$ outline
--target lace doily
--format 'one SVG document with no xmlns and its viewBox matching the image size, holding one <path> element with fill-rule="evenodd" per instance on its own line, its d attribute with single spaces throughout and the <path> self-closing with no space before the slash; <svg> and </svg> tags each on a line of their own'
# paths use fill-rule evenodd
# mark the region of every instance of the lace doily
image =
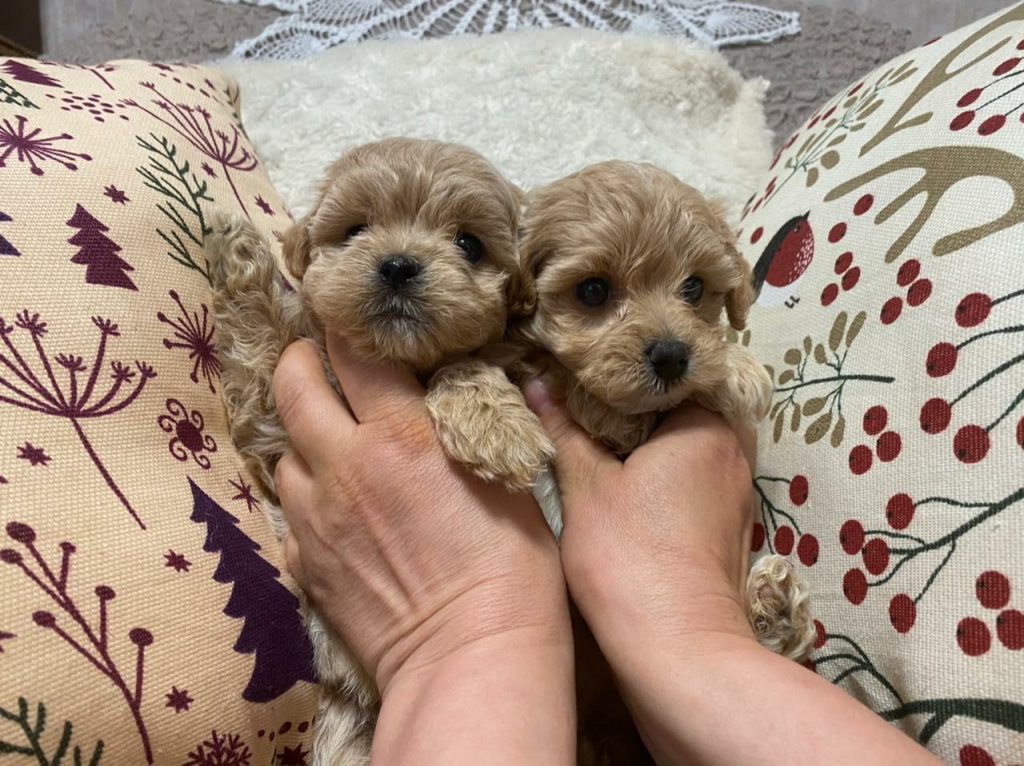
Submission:
<svg viewBox="0 0 1024 766">
<path fill-rule="evenodd" d="M 695 39 L 713 47 L 752 42 L 766 42 L 799 33 L 799 14 L 738 2 L 709 2 L 697 0 L 216 0 L 227 4 L 243 3 L 277 8 L 287 14 L 272 22 L 260 35 L 237 44 L 232 55 L 247 58 L 300 59 L 336 45 L 372 39 L 403 38 L 421 39 L 467 34 L 488 34 L 521 28 L 588 27 L 604 31 L 648 33 Z"/>
</svg>

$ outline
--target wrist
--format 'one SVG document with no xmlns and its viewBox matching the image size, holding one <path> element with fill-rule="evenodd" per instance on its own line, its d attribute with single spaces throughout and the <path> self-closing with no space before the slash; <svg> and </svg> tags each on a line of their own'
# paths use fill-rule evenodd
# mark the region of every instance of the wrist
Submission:
<svg viewBox="0 0 1024 766">
<path fill-rule="evenodd" d="M 665 651 L 649 657 L 619 687 L 644 740 L 656 762 L 706 764 L 719 763 L 778 764 L 780 753 L 787 753 L 789 763 L 863 764 L 868 763 L 931 764 L 938 763 L 924 749 L 841 690 L 810 671 L 760 646 L 753 638 L 704 635 L 705 640 L 690 648 L 700 650 L 684 659 Z M 723 720 L 730 721 L 730 737 L 721 737 Z"/>
<path fill-rule="evenodd" d="M 732 702 L 722 700 L 725 687 L 733 687 L 736 668 L 759 668 L 768 652 L 756 642 L 752 635 L 744 636 L 732 631 L 722 633 L 708 630 L 690 636 L 680 647 L 650 643 L 638 648 L 622 662 L 612 663 L 620 691 L 641 736 L 657 762 L 709 763 L 692 746 L 701 735 L 695 730 L 713 728 L 709 722 L 722 720 Z M 750 681 L 749 670 L 744 670 L 744 684 Z M 739 698 L 739 694 L 728 694 L 732 700 Z"/>
<path fill-rule="evenodd" d="M 711 662 L 716 662 L 727 652 L 762 651 L 743 613 L 737 610 L 724 615 L 706 618 L 702 623 L 695 619 L 655 621 L 635 619 L 631 627 L 626 626 L 626 620 L 618 621 L 613 626 L 593 631 L 596 640 L 620 684 L 643 689 L 656 688 L 661 682 L 674 683 L 680 680 L 677 675 L 671 679 L 664 676 L 665 669 L 671 667 L 702 674 Z"/>
<path fill-rule="evenodd" d="M 621 572 L 606 576 L 599 573 L 582 584 L 578 578 L 570 580 L 570 589 L 576 603 L 609 661 L 621 655 L 624 662 L 666 649 L 676 656 L 698 654 L 715 645 L 723 637 L 752 640 L 753 632 L 747 618 L 740 586 L 716 567 L 701 567 L 682 562 L 668 567 L 655 566 L 653 571 L 636 571 L 626 578 Z M 645 586 L 638 590 L 632 583 L 641 583 Z M 672 572 L 673 576 L 666 577 L 664 572 Z"/>
<path fill-rule="evenodd" d="M 569 628 L 537 623 L 476 636 L 472 639 L 429 646 L 430 654 L 419 652 L 409 658 L 382 689 L 382 703 L 374 737 L 372 762 L 456 766 L 484 762 L 498 766 L 517 766 L 522 763 L 567 765 L 573 761 L 576 731 L 573 645 Z"/>
<path fill-rule="evenodd" d="M 500 579 L 479 586 L 448 601 L 444 607 L 400 637 L 384 652 L 377 664 L 376 679 L 383 698 L 397 681 L 407 685 L 413 679 L 427 679 L 435 669 L 473 663 L 514 651 L 526 653 L 534 652 L 539 656 L 555 656 L 560 651 L 572 653 L 572 635 L 568 612 L 568 597 L 560 578 L 549 587 L 542 586 L 530 588 L 505 582 Z"/>
</svg>

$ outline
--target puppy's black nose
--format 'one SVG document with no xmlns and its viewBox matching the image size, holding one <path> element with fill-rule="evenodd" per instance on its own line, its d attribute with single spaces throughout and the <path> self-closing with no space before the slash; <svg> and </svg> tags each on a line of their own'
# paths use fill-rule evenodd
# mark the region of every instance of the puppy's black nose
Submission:
<svg viewBox="0 0 1024 766">
<path fill-rule="evenodd" d="M 379 274 L 382 281 L 394 289 L 401 288 L 414 279 L 421 272 L 422 267 L 419 261 L 407 255 L 401 254 L 390 256 L 379 265 Z"/>
<path fill-rule="evenodd" d="M 673 382 L 684 376 L 687 372 L 690 350 L 686 344 L 677 340 L 658 340 L 646 348 L 645 354 L 652 369 L 659 379 L 667 383 Z"/>
</svg>

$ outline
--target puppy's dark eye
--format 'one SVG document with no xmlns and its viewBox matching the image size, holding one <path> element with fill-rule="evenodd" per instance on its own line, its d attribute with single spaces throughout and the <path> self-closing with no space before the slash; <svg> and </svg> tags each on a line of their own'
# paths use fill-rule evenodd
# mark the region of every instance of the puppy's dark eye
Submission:
<svg viewBox="0 0 1024 766">
<path fill-rule="evenodd" d="M 483 258 L 484 252 L 484 246 L 478 238 L 471 234 L 459 232 L 454 239 L 454 244 L 461 249 L 466 260 L 470 263 L 477 263 Z"/>
<path fill-rule="evenodd" d="M 367 227 L 365 224 L 360 224 L 349 229 L 344 236 L 343 243 L 346 243 L 355 237 L 366 231 Z"/>
<path fill-rule="evenodd" d="M 698 302 L 701 298 L 703 293 L 703 281 L 700 277 L 692 276 L 685 280 L 680 289 L 680 295 L 687 303 L 694 304 Z"/>
<path fill-rule="evenodd" d="M 605 303 L 610 296 L 611 288 L 607 280 L 597 277 L 591 277 L 579 283 L 576 289 L 576 295 L 579 301 L 586 306 L 593 308 L 597 307 Z"/>
</svg>

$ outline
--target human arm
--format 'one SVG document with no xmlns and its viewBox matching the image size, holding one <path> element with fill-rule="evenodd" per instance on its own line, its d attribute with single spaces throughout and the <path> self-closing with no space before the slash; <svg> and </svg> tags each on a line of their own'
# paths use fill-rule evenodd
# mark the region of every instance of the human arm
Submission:
<svg viewBox="0 0 1024 766">
<path fill-rule="evenodd" d="M 756 644 L 741 604 L 751 532 L 751 488 L 752 434 L 744 432 L 742 439 L 717 415 L 689 405 L 672 414 L 649 441 L 622 463 L 579 429 L 535 381 L 527 386 L 527 401 L 539 415 L 557 447 L 556 467 L 563 503 L 562 567 L 571 593 L 615 673 L 619 688 L 649 749 L 660 763 L 729 764 L 796 764 L 937 763 L 927 751 L 822 678 Z"/>
<path fill-rule="evenodd" d="M 330 626 L 338 633 L 380 690 L 382 702 L 371 753 L 374 763 L 459 764 L 566 764 L 574 761 L 575 733 L 572 645 L 566 594 L 556 547 L 532 498 L 478 481 L 444 458 L 423 404 L 424 392 L 410 372 L 360 363 L 338 338 L 327 341 L 332 366 L 345 393 L 351 413 L 327 384 L 317 350 L 306 342 L 287 348 L 274 379 L 275 400 L 294 449 L 280 461 L 275 478 L 291 533 L 285 547 L 288 565 Z"/>
</svg>

